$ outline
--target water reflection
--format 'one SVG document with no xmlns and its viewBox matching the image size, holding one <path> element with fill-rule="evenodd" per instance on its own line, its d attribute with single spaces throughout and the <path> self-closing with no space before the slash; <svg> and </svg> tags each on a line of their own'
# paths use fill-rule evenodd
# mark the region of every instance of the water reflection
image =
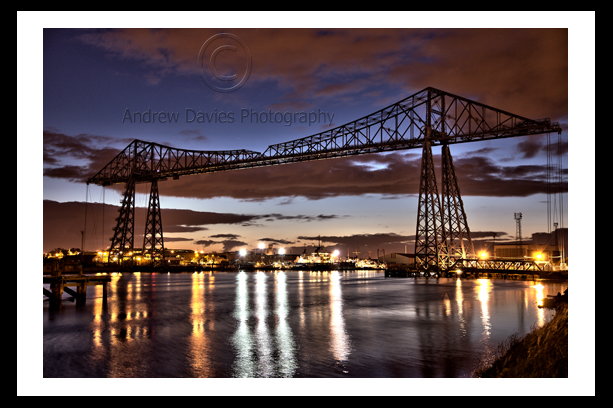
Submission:
<svg viewBox="0 0 613 408">
<path fill-rule="evenodd" d="M 233 337 L 232 342 L 236 351 L 236 360 L 234 366 L 234 377 L 250 378 L 255 376 L 255 364 L 251 357 L 252 349 L 254 345 L 253 337 L 248 326 L 248 321 L 250 316 L 249 303 L 249 298 L 247 276 L 246 272 L 239 272 L 237 276 L 236 298 L 235 302 L 234 317 L 237 321 L 237 327 Z"/>
<path fill-rule="evenodd" d="M 460 332 L 462 337 L 465 337 L 467 333 L 466 320 L 464 314 L 464 302 L 462 286 L 462 280 L 458 277 L 456 280 L 456 302 L 458 310 L 458 319 Z"/>
<path fill-rule="evenodd" d="M 271 275 L 264 272 L 257 272 L 254 277 L 255 282 L 252 314 L 249 287 L 249 276 L 244 272 L 240 272 L 237 276 L 237 284 L 234 317 L 237 321 L 237 326 L 232 342 L 236 350 L 236 357 L 233 369 L 233 376 L 246 378 L 257 377 L 292 377 L 297 369 L 295 353 L 296 349 L 291 328 L 288 321 L 289 315 L 289 307 L 287 283 L 287 275 L 283 272 L 275 273 Z M 269 305 L 270 287 L 269 282 L 270 278 L 274 279 L 273 286 L 274 300 L 273 311 Z"/>
<path fill-rule="evenodd" d="M 276 303 L 276 315 L 277 319 L 276 336 L 277 346 L 279 350 L 279 375 L 282 377 L 292 377 L 297 369 L 297 365 L 295 355 L 295 346 L 291 328 L 288 321 L 290 311 L 288 299 L 287 277 L 285 272 L 281 272 L 276 275 L 275 285 Z"/>
<path fill-rule="evenodd" d="M 469 376 L 475 362 L 514 332 L 525 333 L 535 323 L 542 326 L 554 312 L 536 307 L 549 295 L 564 291 L 566 284 L 492 280 L 457 279 L 453 280 L 384 279 L 382 275 L 370 272 L 310 271 L 173 274 L 114 274 L 109 284 L 108 301 L 103 301 L 102 286 L 89 287 L 86 307 L 79 308 L 67 301 L 58 313 L 45 309 L 44 344 L 44 377 L 51 377 L 334 377 L 446 377 Z"/>
<path fill-rule="evenodd" d="M 341 277 L 338 271 L 332 271 L 330 278 L 330 307 L 331 311 L 330 326 L 331 343 L 330 347 L 334 358 L 337 362 L 337 364 L 341 364 L 347 360 L 350 353 L 349 337 L 346 332 L 343 314 L 343 303 L 341 281 Z M 346 373 L 348 371 L 342 370 Z"/>
<path fill-rule="evenodd" d="M 490 339 L 491 331 L 491 326 L 489 310 L 489 300 L 492 282 L 490 279 L 478 279 L 478 285 L 476 288 L 478 296 L 481 306 L 481 319 L 483 327 L 484 332 L 484 340 Z"/>
<path fill-rule="evenodd" d="M 207 300 L 205 284 L 205 275 L 202 273 L 194 273 L 192 276 L 192 284 L 191 313 L 190 318 L 192 326 L 192 330 L 191 335 L 188 341 L 189 346 L 188 353 L 188 359 L 191 370 L 192 377 L 209 377 L 211 373 L 211 349 L 210 340 L 208 339 L 206 326 L 208 309 L 212 307 Z M 211 290 L 215 287 L 211 280 L 209 287 Z"/>
<path fill-rule="evenodd" d="M 272 376 L 274 372 L 273 367 L 273 363 L 271 355 L 272 351 L 272 346 L 268 332 L 267 321 L 268 310 L 267 299 L 267 292 L 266 283 L 267 277 L 264 272 L 256 272 L 256 297 L 255 295 L 257 324 L 256 329 L 256 347 L 258 354 L 258 369 L 257 375 L 260 377 L 268 377 Z"/>
<path fill-rule="evenodd" d="M 537 310 L 537 319 L 538 317 L 537 324 L 539 326 L 543 326 L 546 321 L 545 311 L 542 307 L 545 296 L 544 293 L 544 286 L 541 284 L 537 284 L 532 287 L 536 290 L 536 302 L 538 307 Z"/>
<path fill-rule="evenodd" d="M 146 352 L 141 343 L 149 337 L 150 333 L 147 324 L 148 311 L 146 303 L 141 302 L 141 287 L 140 274 L 123 275 L 119 274 L 113 276 L 110 284 L 112 293 L 116 295 L 116 301 L 110 303 L 108 313 L 102 316 L 103 323 L 101 335 L 105 358 L 108 363 L 108 376 L 121 378 L 141 376 L 143 372 L 147 372 L 149 362 L 145 356 Z M 122 279 L 125 283 L 119 284 Z M 154 280 L 153 273 L 151 279 Z"/>
</svg>

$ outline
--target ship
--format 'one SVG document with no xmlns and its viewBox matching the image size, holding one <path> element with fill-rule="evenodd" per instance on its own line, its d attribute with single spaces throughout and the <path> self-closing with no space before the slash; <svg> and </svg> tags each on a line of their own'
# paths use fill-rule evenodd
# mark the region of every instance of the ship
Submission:
<svg viewBox="0 0 613 408">
<path fill-rule="evenodd" d="M 292 269 L 297 270 L 328 270 L 339 269 L 338 256 L 338 250 L 331 253 L 323 251 L 320 244 L 310 255 L 306 255 L 306 247 L 302 254 L 296 258 Z"/>
</svg>

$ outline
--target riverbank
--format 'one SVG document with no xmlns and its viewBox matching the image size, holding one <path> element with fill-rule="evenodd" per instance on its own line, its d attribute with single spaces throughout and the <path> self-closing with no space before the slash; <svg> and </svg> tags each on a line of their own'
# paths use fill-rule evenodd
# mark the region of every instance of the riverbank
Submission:
<svg viewBox="0 0 613 408">
<path fill-rule="evenodd" d="M 490 366 L 476 370 L 473 376 L 481 378 L 568 378 L 568 303 L 561 303 L 557 308 L 554 318 L 542 327 L 534 330 L 522 338 L 515 334 L 509 337 L 506 341 L 499 345 L 498 352 L 498 357 Z"/>
</svg>

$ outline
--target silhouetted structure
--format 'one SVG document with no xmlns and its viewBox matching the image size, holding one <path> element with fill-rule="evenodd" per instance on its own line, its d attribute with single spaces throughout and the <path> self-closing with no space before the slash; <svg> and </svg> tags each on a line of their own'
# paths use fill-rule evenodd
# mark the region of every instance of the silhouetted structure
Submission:
<svg viewBox="0 0 613 408">
<path fill-rule="evenodd" d="M 451 144 L 506 138 L 554 132 L 562 133 L 560 126 L 547 119 L 532 120 L 430 87 L 376 112 L 336 128 L 303 138 L 269 146 L 263 153 L 246 150 L 214 151 L 197 151 L 173 148 L 154 143 L 135 140 L 87 182 L 104 186 L 119 183 L 126 183 L 126 189 L 110 249 L 112 259 L 117 258 L 119 262 L 132 257 L 134 245 L 134 184 L 139 183 L 151 183 L 150 210 L 156 214 L 147 218 L 144 248 L 154 257 L 164 250 L 156 182 L 186 175 L 224 171 L 408 149 L 422 148 L 422 163 L 415 251 L 417 268 L 428 271 L 446 270 L 459 259 L 472 256 L 474 251 L 449 148 Z M 443 146 L 443 199 L 439 198 L 431 150 L 433 146 Z"/>
</svg>

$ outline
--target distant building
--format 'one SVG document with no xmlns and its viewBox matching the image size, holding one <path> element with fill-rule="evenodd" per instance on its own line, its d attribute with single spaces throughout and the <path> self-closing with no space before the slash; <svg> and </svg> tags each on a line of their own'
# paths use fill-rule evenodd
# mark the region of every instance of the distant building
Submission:
<svg viewBox="0 0 613 408">
<path fill-rule="evenodd" d="M 415 254 L 397 253 L 392 253 L 379 256 L 379 262 L 384 262 L 389 265 L 398 264 L 402 265 L 415 266 Z"/>
<path fill-rule="evenodd" d="M 549 262 L 555 265 L 562 263 L 568 264 L 568 228 L 562 228 L 550 233 L 534 233 L 531 240 L 498 243 L 494 244 L 494 257 L 499 258 L 530 258 L 538 261 Z"/>
</svg>

